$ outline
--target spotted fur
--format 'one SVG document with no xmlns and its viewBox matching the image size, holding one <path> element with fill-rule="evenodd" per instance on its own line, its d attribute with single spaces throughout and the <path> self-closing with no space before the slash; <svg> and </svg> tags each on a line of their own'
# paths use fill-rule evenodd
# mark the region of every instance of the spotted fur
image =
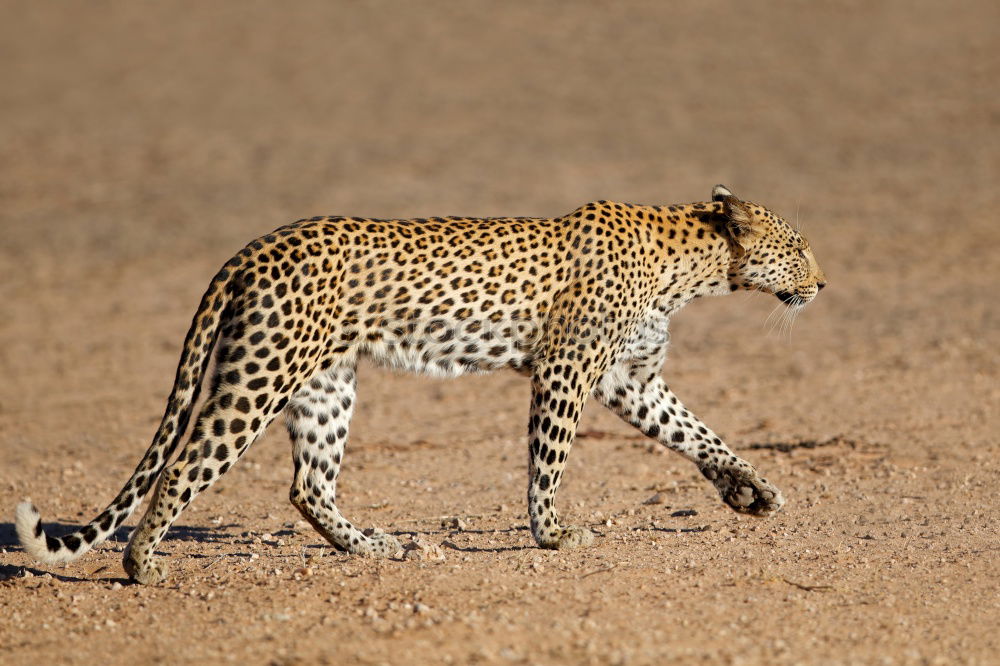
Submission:
<svg viewBox="0 0 1000 666">
<path fill-rule="evenodd" d="M 779 217 L 717 185 L 711 202 L 672 206 L 645 206 L 599 201 L 559 218 L 441 218 L 402 220 L 320 217 L 295 222 L 251 242 L 222 268 L 209 285 L 187 335 L 166 412 L 151 446 L 115 500 L 91 522 L 66 537 L 46 536 L 37 510 L 27 501 L 17 506 L 16 525 L 21 544 L 33 557 L 47 563 L 71 561 L 111 535 L 136 508 L 155 483 L 156 491 L 126 550 L 124 568 L 137 582 L 156 583 L 166 577 L 165 565 L 152 556 L 155 548 L 182 510 L 235 463 L 277 415 L 285 411 L 293 445 L 294 476 L 289 499 L 330 543 L 351 553 L 390 556 L 400 550 L 396 538 L 383 532 L 358 530 L 338 510 L 334 497 L 355 398 L 357 360 L 365 356 L 386 367 L 440 376 L 512 368 L 530 376 L 528 513 L 534 538 L 542 548 L 565 548 L 589 544 L 593 537 L 587 529 L 562 525 L 555 508 L 556 495 L 584 404 L 591 395 L 642 432 L 694 462 L 733 510 L 765 516 L 781 508 L 783 496 L 682 405 L 659 376 L 667 346 L 666 330 L 670 316 L 693 298 L 744 289 L 768 291 L 795 308 L 810 302 L 826 282 L 805 240 Z M 174 462 L 168 465 L 184 435 L 213 347 L 218 361 L 210 389 L 189 439 Z"/>
</svg>

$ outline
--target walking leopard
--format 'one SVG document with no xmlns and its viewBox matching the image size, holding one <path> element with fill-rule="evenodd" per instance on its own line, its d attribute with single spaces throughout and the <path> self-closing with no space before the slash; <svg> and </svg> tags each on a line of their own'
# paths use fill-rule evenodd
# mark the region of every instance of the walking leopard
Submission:
<svg viewBox="0 0 1000 666">
<path fill-rule="evenodd" d="M 361 357 L 394 369 L 447 377 L 510 368 L 530 377 L 528 515 L 533 537 L 542 548 L 571 548 L 593 542 L 590 530 L 562 523 L 554 502 L 585 403 L 592 397 L 654 440 L 692 461 L 734 511 L 766 517 L 783 507 L 783 495 L 686 408 L 661 378 L 669 318 L 694 298 L 743 290 L 767 292 L 796 309 L 812 301 L 827 281 L 804 237 L 764 206 L 741 200 L 722 185 L 714 187 L 711 201 L 654 207 L 597 200 L 558 218 L 441 218 L 394 220 L 316 216 L 282 227 L 253 241 L 229 260 L 209 283 L 186 337 L 166 410 L 150 447 L 116 498 L 91 522 L 64 537 L 47 536 L 34 505 L 25 500 L 16 509 L 16 530 L 25 551 L 45 564 L 71 561 L 111 536 L 156 485 L 152 498 L 124 553 L 124 568 L 136 582 L 151 584 L 164 580 L 168 570 L 153 551 L 185 507 L 227 472 L 278 415 L 284 412 L 293 444 L 292 503 L 319 533 L 336 547 L 358 555 L 392 556 L 400 550 L 394 535 L 358 530 L 336 507 L 336 486 L 356 397 L 356 366 Z M 183 440 L 214 350 L 217 366 L 189 438 Z"/>
</svg>

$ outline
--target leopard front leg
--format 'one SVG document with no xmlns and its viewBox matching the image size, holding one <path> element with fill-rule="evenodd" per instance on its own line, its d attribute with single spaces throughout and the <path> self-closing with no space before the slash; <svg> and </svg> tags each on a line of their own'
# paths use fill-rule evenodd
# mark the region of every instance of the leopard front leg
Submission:
<svg viewBox="0 0 1000 666">
<path fill-rule="evenodd" d="M 758 474 L 754 466 L 733 453 L 717 435 L 689 411 L 670 390 L 660 376 L 634 367 L 616 367 L 604 375 L 595 391 L 595 397 L 623 419 L 663 445 L 681 454 L 696 464 L 703 475 L 714 484 L 724 502 L 736 512 L 764 517 L 777 512 L 784 505 L 784 499 L 779 489 Z"/>
<path fill-rule="evenodd" d="M 529 473 L 528 504 L 532 535 L 540 547 L 551 549 L 571 548 L 590 545 L 593 541 L 593 534 L 587 528 L 562 525 L 555 507 L 555 499 L 590 386 L 581 373 L 571 362 L 548 364 L 536 368 L 532 383 L 532 401 L 529 426 Z"/>
</svg>

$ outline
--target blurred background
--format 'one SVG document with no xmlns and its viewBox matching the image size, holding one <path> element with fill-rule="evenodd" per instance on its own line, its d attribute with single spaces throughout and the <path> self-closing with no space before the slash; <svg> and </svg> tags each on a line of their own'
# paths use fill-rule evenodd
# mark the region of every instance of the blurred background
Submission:
<svg viewBox="0 0 1000 666">
<path fill-rule="evenodd" d="M 874 235 L 924 229 L 929 220 L 971 228 L 974 221 L 954 215 L 956 205 L 985 210 L 995 201 L 997 8 L 991 3 L 823 1 L 811 2 L 385 2 L 168 2 L 6 2 L 2 47 L 2 216 L 16 254 L 38 245 L 38 226 L 60 234 L 50 251 L 87 251 L 103 258 L 177 252 L 183 256 L 212 242 L 219 257 L 264 230 L 300 216 L 331 213 L 389 216 L 440 213 L 557 215 L 595 197 L 654 203 L 700 200 L 718 180 L 819 230 L 868 227 Z"/>
<path fill-rule="evenodd" d="M 679 350 L 746 337 L 741 355 L 762 354 L 763 364 L 795 362 L 804 388 L 828 375 L 801 376 L 806 363 L 815 371 L 857 357 L 860 372 L 872 364 L 906 371 L 914 352 L 957 354 L 995 372 L 995 294 L 998 283 L 998 95 L 997 4 L 986 2 L 744 2 L 710 0 L 703 2 L 238 2 L 6 2 L 0 61 L 0 259 L 5 277 L 6 373 L 17 386 L 12 401 L 31 400 L 48 389 L 31 378 L 48 370 L 35 366 L 40 334 L 51 332 L 53 345 L 80 343 L 120 349 L 149 339 L 150 318 L 162 325 L 163 382 L 199 294 L 216 268 L 247 241 L 289 221 L 308 216 L 558 215 L 599 197 L 645 204 L 705 200 L 716 182 L 777 211 L 804 229 L 832 285 L 795 327 L 795 346 L 758 328 L 774 304 L 767 298 L 699 302 L 705 325 L 692 340 L 674 330 Z M 100 372 L 136 376 L 124 356 L 91 359 Z"/>
<path fill-rule="evenodd" d="M 63 485 L 62 516 L 93 510 L 95 489 L 110 497 L 156 425 L 191 314 L 215 269 L 250 239 L 307 216 L 561 215 L 593 199 L 665 204 L 705 200 L 717 182 L 801 225 L 830 281 L 786 337 L 763 326 L 774 299 L 745 295 L 696 303 L 676 318 L 666 377 L 690 407 L 738 448 L 804 441 L 878 446 L 885 463 L 910 470 L 911 495 L 941 500 L 923 514 L 988 507 L 982 529 L 997 517 L 998 336 L 1000 123 L 1000 3 L 984 1 L 740 0 L 577 2 L 310 1 L 0 2 L 0 313 L 0 498 L 5 508 L 30 491 L 70 453 L 84 470 Z M 355 433 L 356 444 L 496 441 L 519 462 L 527 396 L 525 382 L 507 374 L 441 383 L 364 370 Z M 829 521 L 897 506 L 883 473 L 845 446 L 824 485 L 859 484 L 851 498 L 832 492 Z M 285 445 L 251 451 L 251 461 L 273 461 L 275 489 L 287 483 Z M 591 406 L 582 429 L 626 436 L 628 428 Z M 795 501 L 818 495 L 816 480 L 778 475 Z M 499 488 L 489 501 L 520 502 L 521 477 Z M 691 471 L 674 462 L 652 466 L 687 479 Z M 599 485 L 600 469 L 566 476 Z M 283 490 L 239 500 L 266 506 Z M 429 478 L 442 474 L 446 454 L 439 452 Z"/>
</svg>

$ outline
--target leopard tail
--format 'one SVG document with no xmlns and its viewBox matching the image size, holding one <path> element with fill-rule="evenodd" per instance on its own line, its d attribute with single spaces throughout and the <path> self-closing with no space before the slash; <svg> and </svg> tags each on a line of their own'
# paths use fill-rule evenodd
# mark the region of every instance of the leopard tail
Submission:
<svg viewBox="0 0 1000 666">
<path fill-rule="evenodd" d="M 26 499 L 17 505 L 15 515 L 16 532 L 23 549 L 36 560 L 46 564 L 65 563 L 76 559 L 111 536 L 136 509 L 154 484 L 181 441 L 198 398 L 203 378 L 207 370 L 213 348 L 233 297 L 233 278 L 243 258 L 237 255 L 214 277 L 201 301 L 185 339 L 174 382 L 164 415 L 152 443 L 127 482 L 112 502 L 92 520 L 72 533 L 61 537 L 48 536 L 43 529 L 40 514 L 30 500 Z"/>
</svg>

